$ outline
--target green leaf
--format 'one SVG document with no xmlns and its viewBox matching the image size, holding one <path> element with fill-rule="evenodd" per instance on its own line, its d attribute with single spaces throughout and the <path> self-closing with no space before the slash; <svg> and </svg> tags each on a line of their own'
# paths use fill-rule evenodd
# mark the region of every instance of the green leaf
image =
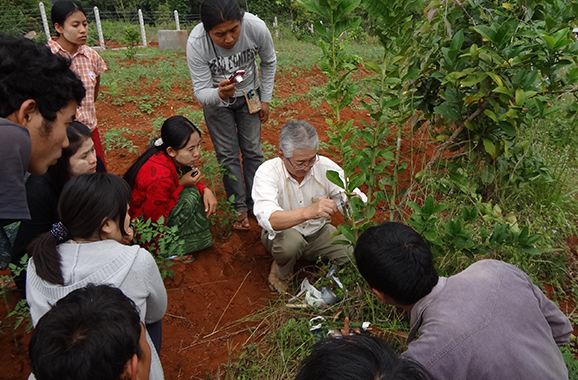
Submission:
<svg viewBox="0 0 578 380">
<path fill-rule="evenodd" d="M 487 78 L 487 74 L 484 72 L 477 72 L 475 73 L 470 75 L 465 78 L 461 83 L 465 86 L 472 86 L 482 81 Z"/>
<path fill-rule="evenodd" d="M 499 40 L 496 35 L 496 31 L 493 29 L 485 25 L 481 25 L 473 28 L 473 29 L 489 41 L 492 42 L 497 45 Z"/>
<path fill-rule="evenodd" d="M 338 172 L 333 170 L 328 170 L 326 173 L 327 179 L 334 184 L 343 189 L 345 189 L 345 186 Z"/>
<path fill-rule="evenodd" d="M 492 156 L 492 158 L 495 158 L 496 156 L 496 148 L 493 142 L 490 140 L 486 138 L 483 138 L 483 144 L 486 152 Z"/>
<path fill-rule="evenodd" d="M 510 98 L 513 97 L 513 94 L 511 90 L 506 87 L 502 86 L 498 86 L 492 90 L 492 92 L 504 94 L 510 97 Z"/>
<path fill-rule="evenodd" d="M 432 195 L 427 195 L 429 196 L 425 199 L 424 204 L 421 211 L 422 211 L 422 213 L 429 215 L 433 214 L 434 210 L 434 199 Z"/>
<path fill-rule="evenodd" d="M 361 23 L 361 19 L 360 17 L 356 17 L 354 18 L 350 18 L 340 21 L 335 24 L 335 34 L 338 38 L 344 32 L 353 30 L 359 27 Z"/>
<path fill-rule="evenodd" d="M 401 99 L 397 97 L 395 97 L 388 100 L 387 101 L 383 106 L 383 108 L 389 108 L 397 106 L 401 101 Z"/>
<path fill-rule="evenodd" d="M 443 211 L 449 207 L 448 205 L 444 203 L 439 203 L 441 204 L 436 205 L 433 210 L 432 214 L 438 213 Z"/>
<path fill-rule="evenodd" d="M 366 177 L 365 173 L 361 172 L 356 174 L 350 179 L 350 180 L 348 184 L 349 185 L 349 189 L 348 190 L 352 191 L 365 183 L 366 179 Z"/>
<path fill-rule="evenodd" d="M 302 5 L 310 12 L 315 13 L 325 18 L 327 18 L 328 15 L 327 15 L 326 11 L 319 8 L 315 1 L 311 0 L 306 1 L 302 0 L 298 0 L 298 2 Z"/>
<path fill-rule="evenodd" d="M 494 181 L 495 177 L 492 168 L 486 166 L 483 171 L 481 177 L 482 183 L 486 185 L 491 183 Z"/>
<path fill-rule="evenodd" d="M 372 61 L 370 62 L 364 62 L 363 64 L 366 70 L 371 71 L 372 71 L 378 74 L 382 74 L 382 69 L 379 65 L 378 63 Z"/>
<path fill-rule="evenodd" d="M 435 107 L 434 106 L 434 111 L 439 114 L 445 116 L 451 120 L 458 120 L 461 118 L 461 114 L 456 110 L 451 107 L 448 103 L 449 102 L 445 102 L 440 105 Z"/>
<path fill-rule="evenodd" d="M 488 109 L 483 110 L 484 114 L 497 123 L 498 121 L 496 114 L 492 111 Z"/>
<path fill-rule="evenodd" d="M 450 49 L 453 51 L 460 51 L 464 41 L 464 35 L 463 30 L 459 30 L 459 31 L 455 33 L 450 45 Z"/>
<path fill-rule="evenodd" d="M 360 5 L 361 1 L 362 0 L 341 0 L 339 6 L 334 14 L 334 20 L 341 20 L 344 16 L 352 11 Z"/>
<path fill-rule="evenodd" d="M 355 243 L 357 240 L 356 236 L 351 227 L 351 226 L 345 224 L 340 226 L 340 231 L 346 239 L 348 239 L 350 242 Z"/>
<path fill-rule="evenodd" d="M 372 133 L 369 130 L 365 129 L 361 130 L 361 129 L 356 132 L 357 136 L 361 138 L 365 143 L 366 145 L 373 146 L 375 143 L 374 137 Z"/>
<path fill-rule="evenodd" d="M 421 208 L 416 202 L 410 201 L 406 203 L 409 207 L 413 209 L 417 212 L 421 212 Z"/>
<path fill-rule="evenodd" d="M 500 128 L 508 137 L 512 138 L 516 136 L 517 132 L 515 128 L 510 122 L 506 121 L 500 121 L 499 126 L 500 124 Z"/>
<path fill-rule="evenodd" d="M 486 73 L 494 82 L 499 87 L 503 87 L 503 82 L 500 76 L 492 72 L 486 72 Z"/>
</svg>

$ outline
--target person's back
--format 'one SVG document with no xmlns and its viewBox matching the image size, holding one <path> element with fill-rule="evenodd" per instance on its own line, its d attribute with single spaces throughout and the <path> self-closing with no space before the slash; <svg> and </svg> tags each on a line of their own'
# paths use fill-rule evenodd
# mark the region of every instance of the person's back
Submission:
<svg viewBox="0 0 578 380">
<path fill-rule="evenodd" d="M 517 379 L 532 380 L 563 379 L 568 377 L 567 369 L 556 343 L 563 343 L 567 341 L 571 332 L 568 321 L 554 304 L 547 300 L 543 293 L 535 287 L 529 277 L 516 267 L 499 261 L 485 260 L 473 264 L 463 272 L 448 278 L 441 278 L 430 294 L 415 304 L 412 310 L 412 333 L 419 331 L 420 338 L 410 344 L 408 350 L 403 356 L 420 362 L 438 379 Z"/>
<path fill-rule="evenodd" d="M 557 345 L 567 343 L 572 332 L 571 322 L 520 269 L 500 261 L 484 260 L 473 264 L 461 273 L 448 278 L 439 278 L 433 262 L 433 256 L 427 244 L 416 231 L 399 223 L 385 222 L 378 226 L 369 228 L 359 237 L 355 249 L 356 265 L 381 302 L 401 307 L 410 314 L 411 331 L 408 337 L 408 350 L 401 356 L 420 362 L 436 379 L 451 380 L 491 380 L 498 379 L 551 380 L 568 378 L 567 369 Z"/>
</svg>

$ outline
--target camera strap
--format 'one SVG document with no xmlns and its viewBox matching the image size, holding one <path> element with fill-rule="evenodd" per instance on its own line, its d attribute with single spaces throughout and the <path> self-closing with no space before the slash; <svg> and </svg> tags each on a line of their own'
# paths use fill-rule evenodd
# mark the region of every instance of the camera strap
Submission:
<svg viewBox="0 0 578 380">
<path fill-rule="evenodd" d="M 254 66 L 253 87 L 249 92 L 243 94 L 244 95 L 250 114 L 253 114 L 261 110 L 261 103 L 259 95 L 256 90 L 258 89 L 258 67 L 255 58 L 253 62 Z M 206 36 L 210 42 L 215 56 L 216 62 L 224 78 L 228 79 L 226 74 L 223 68 L 218 63 L 218 55 L 216 51 L 215 45 L 213 41 L 207 33 Z"/>
</svg>

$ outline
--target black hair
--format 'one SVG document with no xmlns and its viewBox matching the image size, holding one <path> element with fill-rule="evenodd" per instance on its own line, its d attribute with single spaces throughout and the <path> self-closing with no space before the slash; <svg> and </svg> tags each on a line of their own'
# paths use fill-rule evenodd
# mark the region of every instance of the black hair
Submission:
<svg viewBox="0 0 578 380">
<path fill-rule="evenodd" d="M 161 128 L 161 134 L 162 144 L 157 146 L 153 142 L 150 148 L 139 157 L 127 171 L 123 177 L 131 187 L 133 187 L 137 176 L 140 169 L 149 158 L 162 151 L 166 153 L 167 149 L 170 147 L 175 150 L 183 149 L 188 143 L 193 133 L 197 132 L 200 136 L 201 132 L 193 123 L 183 116 L 173 116 L 167 119 L 166 119 Z"/>
<path fill-rule="evenodd" d="M 50 166 L 47 171 L 47 175 L 52 186 L 59 194 L 65 185 L 70 179 L 70 159 L 78 150 L 86 140 L 91 139 L 92 134 L 89 127 L 77 121 L 73 121 L 67 128 L 67 135 L 70 145 L 62 150 L 62 154 L 55 165 Z"/>
<path fill-rule="evenodd" d="M 115 380 L 120 379 L 127 363 L 133 356 L 142 357 L 142 349 L 140 345 L 141 325 L 138 309 L 133 301 L 124 295 L 120 289 L 107 285 L 90 285 L 73 291 L 59 301 L 40 319 L 33 332 L 29 345 L 29 355 L 33 374 L 37 380 L 67 380 L 72 379 L 95 380 Z"/>
<path fill-rule="evenodd" d="M 65 22 L 68 17 L 77 11 L 79 11 L 86 15 L 81 5 L 75 1 L 69 0 L 59 0 L 54 3 L 51 10 L 51 19 L 53 26 L 58 23 L 62 28 Z"/>
<path fill-rule="evenodd" d="M 419 364 L 410 360 L 399 358 L 393 350 L 385 341 L 375 337 L 360 335 L 352 335 L 339 338 L 330 338 L 318 341 L 312 348 L 312 353 L 301 362 L 296 380 L 434 380 L 428 371 Z"/>
<path fill-rule="evenodd" d="M 85 89 L 81 81 L 70 68 L 71 61 L 64 57 L 53 54 L 47 46 L 32 41 L 23 37 L 13 37 L 0 33 L 0 117 L 6 118 L 19 109 L 23 102 L 29 99 L 35 100 L 37 109 L 46 121 L 52 122 L 56 120 L 57 112 L 73 101 L 80 104 L 85 95 Z"/>
<path fill-rule="evenodd" d="M 244 14 L 244 10 L 240 8 L 240 7 L 236 0 L 204 0 L 200 7 L 200 11 L 201 21 L 206 32 L 208 32 L 218 25 L 224 22 L 234 20 L 242 21 Z"/>
<path fill-rule="evenodd" d="M 117 223 L 123 236 L 127 235 L 124 226 L 128 205 L 131 199 L 131 190 L 127 183 L 115 175 L 104 173 L 82 174 L 72 179 L 65 185 L 60 197 L 58 208 L 59 219 L 67 230 L 69 239 L 92 239 L 96 234 L 100 234 L 105 223 L 110 220 Z M 40 278 L 53 284 L 64 285 L 61 266 L 61 257 L 57 250 L 58 240 L 50 231 L 39 236 L 29 245 L 29 252 L 33 258 L 37 273 Z"/>
<path fill-rule="evenodd" d="M 371 287 L 387 295 L 400 305 L 411 305 L 430 293 L 433 288 L 437 283 L 439 278 L 433 262 L 433 256 L 427 244 L 419 234 L 410 227 L 394 222 L 384 222 L 378 226 L 372 227 L 363 232 L 357 241 L 354 253 L 356 260 L 356 264 L 361 274 Z"/>
</svg>

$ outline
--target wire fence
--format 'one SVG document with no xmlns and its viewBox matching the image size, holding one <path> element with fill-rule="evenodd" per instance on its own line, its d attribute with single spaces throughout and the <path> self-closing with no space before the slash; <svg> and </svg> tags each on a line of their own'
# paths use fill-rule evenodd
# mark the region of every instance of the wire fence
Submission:
<svg viewBox="0 0 578 380">
<path fill-rule="evenodd" d="M 25 6 L 15 7 L 0 4 L 0 32 L 15 35 L 26 35 L 44 43 L 47 38 L 44 32 L 41 13 L 39 6 Z M 99 11 L 99 16 L 101 21 L 104 39 L 108 41 L 122 41 L 124 37 L 124 31 L 126 27 L 132 26 L 138 29 L 139 21 L 138 10 L 121 12 Z M 144 25 L 148 41 L 155 41 L 157 31 L 161 29 L 177 29 L 174 11 L 142 12 Z M 92 45 L 98 45 L 98 36 L 94 9 L 85 9 L 86 16 L 89 23 L 89 34 L 87 44 Z M 179 25 L 181 30 L 189 30 L 200 21 L 200 14 L 185 14 L 178 14 Z M 50 11 L 46 10 L 51 36 L 57 35 L 50 21 Z"/>
</svg>

